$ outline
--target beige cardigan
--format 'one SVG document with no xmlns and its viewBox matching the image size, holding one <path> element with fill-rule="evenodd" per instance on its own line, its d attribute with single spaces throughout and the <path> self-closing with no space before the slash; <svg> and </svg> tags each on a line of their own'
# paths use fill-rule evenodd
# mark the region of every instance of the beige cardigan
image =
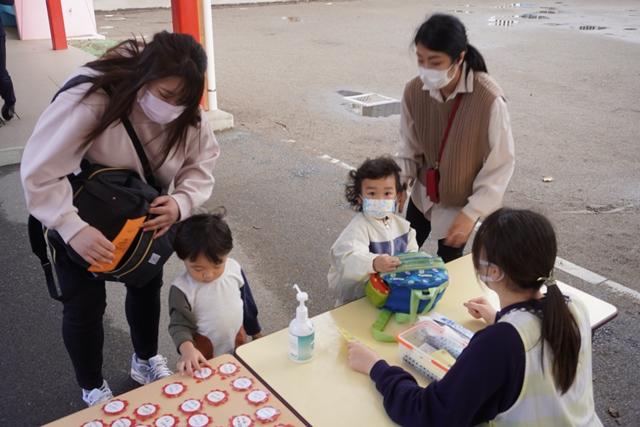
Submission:
<svg viewBox="0 0 640 427">
<path fill-rule="evenodd" d="M 87 225 L 77 214 L 77 209 L 73 206 L 71 186 L 65 177 L 78 170 L 82 159 L 107 166 L 128 168 L 136 171 L 143 177 L 143 170 L 133 145 L 122 124 L 112 125 L 87 146 L 82 147 L 84 139 L 104 112 L 108 98 L 105 93 L 96 93 L 81 102 L 79 101 L 91 85 L 87 83 L 79 85 L 60 94 L 55 101 L 45 109 L 25 147 L 21 165 L 21 175 L 28 211 L 47 227 L 57 230 L 66 242 Z M 161 151 L 165 139 L 164 126 L 151 121 L 135 102 L 130 119 L 145 149 L 158 184 L 167 190 L 173 182 L 174 189 L 171 195 L 179 206 L 181 219 L 187 218 L 195 207 L 202 205 L 211 195 L 214 183 L 213 170 L 219 154 L 219 146 L 204 116 L 199 129 L 193 127 L 188 130 L 186 148 L 171 154 L 165 162 L 158 167 L 162 159 Z M 89 70 L 82 68 L 76 74 L 90 74 Z"/>
</svg>

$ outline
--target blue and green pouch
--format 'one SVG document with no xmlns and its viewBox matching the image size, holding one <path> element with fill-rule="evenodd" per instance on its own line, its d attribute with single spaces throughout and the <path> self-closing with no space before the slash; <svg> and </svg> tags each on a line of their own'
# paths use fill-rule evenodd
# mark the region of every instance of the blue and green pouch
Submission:
<svg viewBox="0 0 640 427">
<path fill-rule="evenodd" d="M 373 337 L 378 341 L 387 342 L 395 342 L 395 337 L 383 332 L 394 313 L 398 323 L 414 323 L 419 315 L 432 310 L 441 298 L 448 285 L 448 273 L 441 257 L 432 257 L 423 252 L 411 252 L 397 255 L 402 264 L 392 273 L 376 274 L 372 276 L 365 286 L 365 293 L 371 302 L 377 307 L 381 308 L 381 312 L 371 328 Z"/>
</svg>

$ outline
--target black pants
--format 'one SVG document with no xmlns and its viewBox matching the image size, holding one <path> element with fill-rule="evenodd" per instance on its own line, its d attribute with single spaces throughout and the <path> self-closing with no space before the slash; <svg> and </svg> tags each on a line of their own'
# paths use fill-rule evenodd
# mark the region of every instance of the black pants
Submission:
<svg viewBox="0 0 640 427">
<path fill-rule="evenodd" d="M 417 208 L 410 198 L 408 205 L 406 219 L 416 231 L 416 236 L 418 247 L 422 246 L 428 237 L 431 231 L 431 222 L 425 218 L 424 213 Z M 438 249 L 437 253 L 446 263 L 461 257 L 464 249 L 464 245 L 459 248 L 448 246 L 444 244 L 444 239 L 440 239 L 438 242 Z"/>
<path fill-rule="evenodd" d="M 91 279 L 88 273 L 69 259 L 63 249 L 56 251 L 55 267 L 61 291 L 64 298 L 63 305 L 63 322 L 62 327 L 63 339 L 73 365 L 78 383 L 82 388 L 90 390 L 101 386 L 103 381 L 102 372 L 104 333 L 102 321 L 106 306 L 105 281 Z M 142 287 L 126 286 L 127 292 L 125 304 L 126 317 L 129 324 L 132 342 L 136 355 L 142 359 L 147 359 L 156 355 L 158 348 L 158 335 L 160 311 L 160 292 L 162 284 L 162 274 L 159 274 Z"/>
<path fill-rule="evenodd" d="M 11 78 L 6 67 L 6 36 L 3 24 L 0 19 L 0 94 L 6 105 L 11 106 L 15 105 L 16 99 Z"/>
</svg>

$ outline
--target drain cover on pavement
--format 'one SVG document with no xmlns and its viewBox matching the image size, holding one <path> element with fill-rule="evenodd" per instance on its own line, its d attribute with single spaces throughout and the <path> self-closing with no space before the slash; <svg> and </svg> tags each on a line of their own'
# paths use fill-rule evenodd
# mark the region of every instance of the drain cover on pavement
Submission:
<svg viewBox="0 0 640 427">
<path fill-rule="evenodd" d="M 348 102 L 355 113 L 367 117 L 385 117 L 396 114 L 399 114 L 401 106 L 399 100 L 375 93 L 366 93 L 364 94 L 349 96 L 345 96 L 344 99 Z"/>
</svg>

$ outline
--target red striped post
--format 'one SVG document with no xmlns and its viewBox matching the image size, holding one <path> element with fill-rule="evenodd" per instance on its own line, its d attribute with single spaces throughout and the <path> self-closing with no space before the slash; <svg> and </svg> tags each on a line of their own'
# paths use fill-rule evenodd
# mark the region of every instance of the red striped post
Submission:
<svg viewBox="0 0 640 427">
<path fill-rule="evenodd" d="M 67 49 L 68 45 L 67 44 L 66 34 L 63 15 L 62 11 L 61 0 L 46 0 L 49 23 L 53 50 L 60 50 Z"/>
</svg>

